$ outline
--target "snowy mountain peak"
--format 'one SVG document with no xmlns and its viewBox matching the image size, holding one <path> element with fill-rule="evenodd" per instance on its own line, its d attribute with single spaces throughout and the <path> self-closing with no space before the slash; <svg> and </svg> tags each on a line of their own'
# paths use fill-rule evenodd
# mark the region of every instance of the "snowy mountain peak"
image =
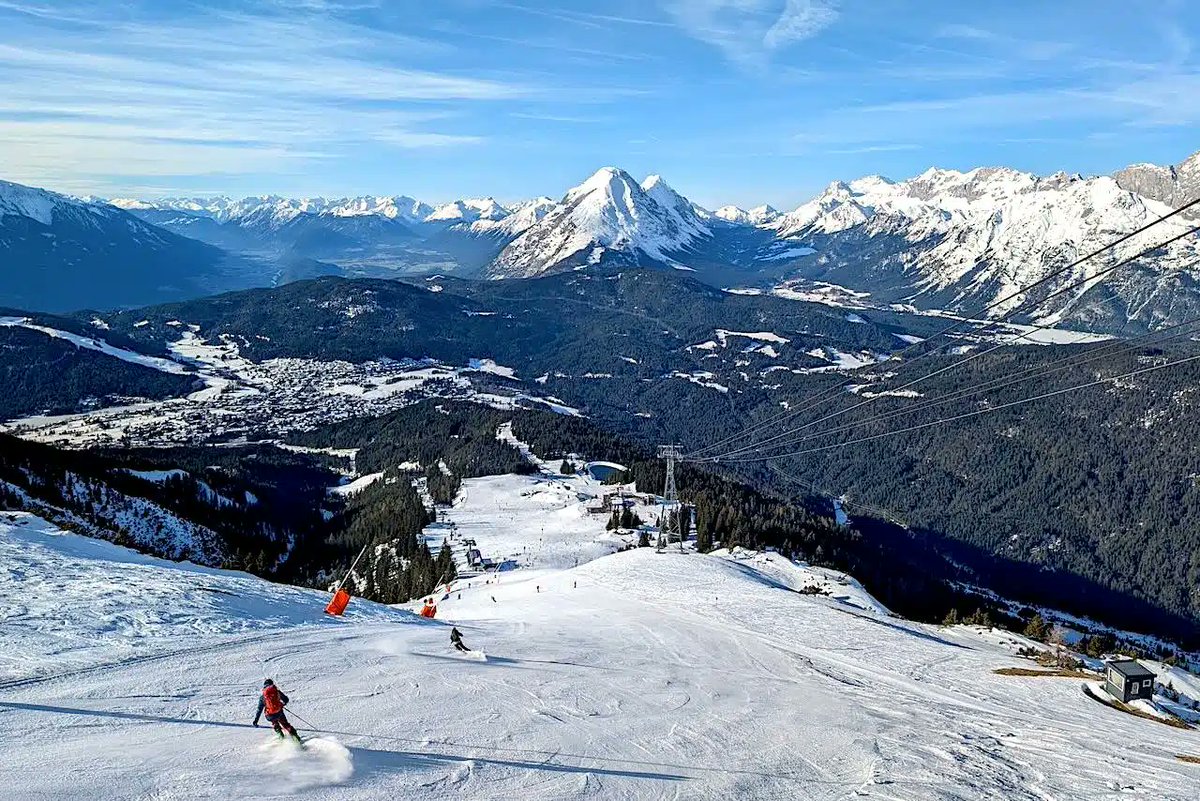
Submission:
<svg viewBox="0 0 1200 801">
<path fill-rule="evenodd" d="M 84 205 L 65 196 L 43 190 L 5 181 L 0 181 L 0 217 L 8 216 L 27 217 L 45 225 L 51 224 L 55 209 L 65 204 L 79 206 Z"/>
<path fill-rule="evenodd" d="M 1122 188 L 1173 207 L 1178 207 L 1200 197 L 1200 150 L 1174 166 L 1163 166 L 1152 164 L 1136 164 L 1116 172 L 1113 177 Z M 1192 219 L 1200 219 L 1200 210 L 1193 209 L 1183 215 Z"/>
<path fill-rule="evenodd" d="M 639 184 L 629 173 L 615 167 L 606 167 L 597 171 L 581 184 L 568 190 L 559 204 L 547 211 L 541 220 L 508 245 L 492 265 L 492 277 L 526 277 L 550 271 L 586 250 L 597 256 L 605 248 L 672 264 L 671 254 L 683 251 L 709 232 L 701 216 L 693 205 L 656 175 Z"/>
<path fill-rule="evenodd" d="M 644 179 L 641 183 L 642 188 L 648 192 L 652 192 L 661 187 L 662 190 L 668 191 L 673 193 L 674 191 L 660 174 L 651 174 Z"/>
<path fill-rule="evenodd" d="M 1158 218 L 1184 193 L 1175 173 L 1165 174 L 1162 168 L 1130 168 L 1116 175 L 1086 178 L 1063 172 L 1043 177 L 1005 167 L 982 167 L 965 172 L 933 168 L 909 180 L 894 183 L 878 177 L 831 184 L 824 193 L 782 217 L 772 226 L 780 237 L 800 239 L 807 245 L 834 255 L 838 272 L 826 279 L 878 294 L 894 291 L 937 307 L 976 308 L 1006 296 L 1021 304 L 1017 290 L 1068 262 Z M 1200 257 L 1200 242 L 1186 240 L 1169 247 L 1137 278 L 1140 293 L 1153 293 L 1154 274 L 1181 268 Z M 1047 322 L 1058 322 L 1082 298 L 1077 292 L 1036 308 L 1037 317 Z M 1105 264 L 1097 258 L 1061 280 L 1076 281 Z M 1187 224 L 1177 219 L 1157 230 L 1161 238 L 1184 231 Z M 869 263 L 861 257 L 864 247 L 872 254 Z M 1081 314 L 1096 314 L 1081 303 Z M 838 253 L 842 241 L 853 245 Z M 1121 280 L 1133 280 L 1128 270 Z"/>
<path fill-rule="evenodd" d="M 744 225 L 761 226 L 768 225 L 776 220 L 781 214 L 770 205 L 764 204 L 748 210 L 743 209 L 735 205 L 726 205 L 716 210 L 711 215 L 727 222 Z"/>
<path fill-rule="evenodd" d="M 646 178 L 641 185 L 649 197 L 670 215 L 679 229 L 696 238 L 708 235 L 708 230 L 703 222 L 704 218 L 711 216 L 708 212 L 700 208 L 670 187 L 660 176 L 655 174 Z"/>
<path fill-rule="evenodd" d="M 557 206 L 557 202 L 547 197 L 539 197 L 513 206 L 511 215 L 499 221 L 487 221 L 488 224 L 501 226 L 506 234 L 515 237 L 540 221 Z M 486 221 L 479 221 L 474 225 L 483 225 Z"/>
<path fill-rule="evenodd" d="M 70 215 L 90 226 L 96 225 L 102 219 L 138 235 L 153 239 L 157 238 L 154 230 L 123 210 L 110 206 L 107 202 L 94 199 L 76 197 L 6 181 L 0 180 L 0 219 L 7 217 L 24 217 L 48 226 L 62 215 Z"/>
<path fill-rule="evenodd" d="M 740 223 L 749 223 L 749 213 L 745 210 L 735 205 L 726 205 L 714 210 L 713 215 L 718 218 L 729 222 Z"/>
<path fill-rule="evenodd" d="M 342 217 L 375 215 L 391 219 L 401 219 L 411 221 L 422 220 L 434 211 L 432 207 L 408 196 L 385 196 L 381 197 L 365 196 L 341 201 L 329 208 L 326 213 Z"/>
<path fill-rule="evenodd" d="M 154 202 L 147 201 L 130 198 L 114 198 L 107 201 L 113 206 L 124 210 L 139 211 L 153 210 L 158 208 Z"/>
<path fill-rule="evenodd" d="M 481 220 L 487 220 L 496 221 L 508 216 L 509 212 L 491 197 L 458 200 L 439 206 L 424 218 L 426 222 L 435 222 L 470 223 Z"/>
<path fill-rule="evenodd" d="M 639 195 L 645 192 L 636 180 L 625 171 L 614 167 L 605 167 L 598 170 L 583 183 L 569 190 L 563 198 L 563 203 L 568 204 L 576 202 L 580 199 L 597 193 L 616 202 L 620 199 L 626 199 L 632 196 L 635 189 Z M 628 203 L 627 199 L 620 201 Z"/>
</svg>

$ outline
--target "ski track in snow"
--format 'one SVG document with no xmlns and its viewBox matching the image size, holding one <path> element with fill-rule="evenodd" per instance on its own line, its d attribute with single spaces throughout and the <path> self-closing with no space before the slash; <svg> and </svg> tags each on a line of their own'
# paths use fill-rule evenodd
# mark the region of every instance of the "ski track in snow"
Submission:
<svg viewBox="0 0 1200 801">
<path fill-rule="evenodd" d="M 154 560 L 105 543 L 62 534 L 27 514 L 0 518 L 0 638 L 5 654 L 30 653 L 6 671 L 30 680 L 0 686 L 0 784 L 12 798 L 269 799 L 293 798 L 666 799 L 1196 799 L 1196 769 L 1174 760 L 1175 753 L 1200 753 L 1200 736 L 1105 709 L 1084 696 L 1077 680 L 997 677 L 993 668 L 1021 663 L 1010 652 L 1022 639 L 967 628 L 941 629 L 892 617 L 848 576 L 790 563 L 773 554 L 683 554 L 640 549 L 606 556 L 605 516 L 584 513 L 590 479 L 543 476 L 470 479 L 446 518 L 496 555 L 513 554 L 523 566 L 496 576 L 461 578 L 441 601 L 435 622 L 355 599 L 345 620 L 322 619 L 326 594 L 275 585 L 248 576 Z M 266 673 L 291 696 L 292 721 L 310 738 L 304 751 L 249 725 Z M 486 662 L 455 655 L 448 642 L 448 624 L 458 625 L 468 646 L 487 653 Z M 814 582 L 833 590 L 833 597 L 801 595 L 795 590 Z M 51 676 L 35 656 L 74 670 Z M 126 647 L 117 633 L 153 632 Z M 63 631 L 90 643 L 74 648 L 58 639 Z"/>
<path fill-rule="evenodd" d="M 34 324 L 31 319 L 23 317 L 0 317 L 0 327 L 19 327 L 38 332 L 50 337 L 70 342 L 78 348 L 92 350 L 134 364 L 168 373 L 179 375 L 187 375 L 192 373 L 185 366 L 166 358 L 148 356 L 113 346 L 99 338 L 87 337 L 41 325 Z"/>
</svg>

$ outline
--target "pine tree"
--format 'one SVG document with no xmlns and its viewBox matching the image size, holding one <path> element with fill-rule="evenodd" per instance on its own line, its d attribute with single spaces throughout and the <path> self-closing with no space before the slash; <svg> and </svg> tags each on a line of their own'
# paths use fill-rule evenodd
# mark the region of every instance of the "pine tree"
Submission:
<svg viewBox="0 0 1200 801">
<path fill-rule="evenodd" d="M 452 581 L 457 575 L 456 568 L 451 550 L 448 545 L 443 545 L 436 562 L 435 567 L 435 571 L 438 576 L 437 581 L 441 583 Z"/>
<path fill-rule="evenodd" d="M 1035 613 L 1026 626 L 1024 630 L 1024 636 L 1040 641 L 1045 641 L 1049 634 L 1050 629 L 1049 625 L 1043 617 L 1039 614 Z"/>
<path fill-rule="evenodd" d="M 965 621 L 970 625 L 979 626 L 989 628 L 993 628 L 993 623 L 988 612 L 982 608 L 977 608 Z"/>
</svg>

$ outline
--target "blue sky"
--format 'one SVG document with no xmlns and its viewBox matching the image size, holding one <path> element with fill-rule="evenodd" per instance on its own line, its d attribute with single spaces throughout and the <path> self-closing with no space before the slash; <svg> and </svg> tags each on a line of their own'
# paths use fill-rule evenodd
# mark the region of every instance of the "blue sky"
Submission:
<svg viewBox="0 0 1200 801">
<path fill-rule="evenodd" d="M 71 192 L 121 196 L 181 194 L 408 194 L 431 202 L 487 193 L 503 200 L 561 193 L 602 165 L 615 164 L 640 177 L 654 171 L 701 205 L 797 205 L 832 180 L 875 173 L 903 179 L 932 165 L 960 168 L 996 163 L 1039 172 L 1103 173 L 1138 160 L 1172 164 L 1200 148 L 1200 17 L 1186 0 L 947 2 L 940 0 L 434 0 L 248 0 L 242 3 L 183 0 L 0 0 L 0 178 Z"/>
</svg>

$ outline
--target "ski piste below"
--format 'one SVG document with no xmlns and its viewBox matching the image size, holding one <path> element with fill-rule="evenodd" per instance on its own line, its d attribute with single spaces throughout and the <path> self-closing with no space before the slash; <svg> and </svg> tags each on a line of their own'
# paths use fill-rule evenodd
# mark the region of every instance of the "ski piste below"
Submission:
<svg viewBox="0 0 1200 801">
<path fill-rule="evenodd" d="M 155 560 L 113 545 L 67 534 L 29 515 L 0 515 L 3 672 L 0 688 L 0 784 L 6 798 L 280 799 L 510 798 L 867 799 L 1123 798 L 1192 801 L 1197 791 L 1194 767 L 1175 760 L 1176 753 L 1200 753 L 1200 735 L 1098 706 L 1070 679 L 1026 680 L 994 674 L 996 668 L 1023 664 L 1013 656 L 1023 638 L 969 627 L 937 628 L 890 616 L 855 585 L 766 553 L 656 553 L 651 547 L 600 556 L 604 521 L 536 489 L 537 477 L 470 478 L 451 514 L 483 544 L 524 543 L 540 567 L 516 569 L 441 601 L 436 620 L 354 599 L 343 619 L 322 614 L 328 596 L 232 573 Z M 307 740 L 305 750 L 249 723 L 266 672 L 289 694 L 288 714 Z M 573 568 L 567 534 L 539 546 L 539 515 L 558 518 L 584 558 Z M 448 642 L 451 623 L 487 660 L 458 656 Z M 846 591 L 845 599 L 799 592 L 821 577 Z M 493 532 L 483 531 L 490 507 Z"/>
</svg>

